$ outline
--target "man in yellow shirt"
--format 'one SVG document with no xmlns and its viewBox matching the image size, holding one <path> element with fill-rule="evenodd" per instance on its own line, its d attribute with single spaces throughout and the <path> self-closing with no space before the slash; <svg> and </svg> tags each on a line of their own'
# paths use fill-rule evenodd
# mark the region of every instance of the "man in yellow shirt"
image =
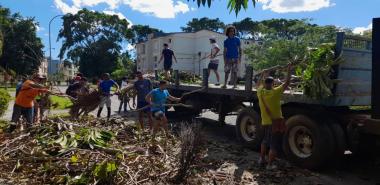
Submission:
<svg viewBox="0 0 380 185">
<path fill-rule="evenodd" d="M 281 85 L 277 87 L 274 87 L 274 81 L 273 77 L 268 76 L 268 71 L 263 72 L 258 85 L 257 95 L 258 97 L 261 114 L 262 125 L 264 129 L 264 137 L 261 146 L 261 156 L 259 160 L 259 164 L 262 165 L 268 162 L 267 169 L 273 169 L 278 168 L 272 163 L 276 158 L 277 153 L 281 145 L 282 133 L 276 132 L 272 132 L 272 126 L 273 120 L 279 119 L 283 118 L 281 108 L 281 98 L 283 93 L 290 83 L 290 79 L 291 75 L 290 73 L 291 69 L 290 63 L 287 68 L 288 72 L 286 82 Z M 264 160 L 267 152 L 267 148 L 269 148 L 269 157 L 268 161 Z M 262 86 L 262 82 L 264 82 Z"/>
</svg>

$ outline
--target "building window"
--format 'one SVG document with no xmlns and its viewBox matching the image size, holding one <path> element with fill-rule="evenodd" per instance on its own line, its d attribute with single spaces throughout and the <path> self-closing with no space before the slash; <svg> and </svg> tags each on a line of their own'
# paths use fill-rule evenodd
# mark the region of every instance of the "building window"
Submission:
<svg viewBox="0 0 380 185">
<path fill-rule="evenodd" d="M 158 58 L 157 56 L 154 56 L 154 62 L 157 62 Z"/>
</svg>

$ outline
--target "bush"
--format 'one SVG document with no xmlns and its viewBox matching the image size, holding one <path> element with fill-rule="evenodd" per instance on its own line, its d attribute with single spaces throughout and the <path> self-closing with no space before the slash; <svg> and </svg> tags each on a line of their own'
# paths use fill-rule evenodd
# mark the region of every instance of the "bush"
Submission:
<svg viewBox="0 0 380 185">
<path fill-rule="evenodd" d="M 11 99 L 11 97 L 7 91 L 3 89 L 0 89 L 0 117 L 3 116 L 3 115 L 8 108 L 9 103 Z"/>
</svg>

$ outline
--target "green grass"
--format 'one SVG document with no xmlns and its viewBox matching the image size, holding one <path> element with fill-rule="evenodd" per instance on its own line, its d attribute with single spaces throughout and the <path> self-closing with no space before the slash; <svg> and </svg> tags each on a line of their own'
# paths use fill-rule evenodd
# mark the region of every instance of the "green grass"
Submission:
<svg viewBox="0 0 380 185">
<path fill-rule="evenodd" d="M 63 97 L 59 97 L 59 96 L 52 95 L 51 97 L 52 105 L 57 104 L 57 107 L 53 108 L 56 109 L 60 109 L 60 110 L 69 108 L 72 104 L 71 100 L 67 98 Z"/>
<path fill-rule="evenodd" d="M 9 92 L 15 92 L 16 90 L 16 88 L 14 87 L 8 87 L 7 90 Z M 5 87 L 0 87 L 0 89 L 5 89 Z"/>
</svg>

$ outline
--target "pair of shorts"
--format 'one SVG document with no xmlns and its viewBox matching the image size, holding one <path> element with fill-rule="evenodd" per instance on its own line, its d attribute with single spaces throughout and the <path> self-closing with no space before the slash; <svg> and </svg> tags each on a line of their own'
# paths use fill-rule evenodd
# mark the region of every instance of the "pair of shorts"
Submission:
<svg viewBox="0 0 380 185">
<path fill-rule="evenodd" d="M 27 108 L 20 106 L 16 104 L 14 104 L 12 116 L 12 122 L 17 123 L 22 115 L 23 116 L 24 116 L 28 124 L 33 124 L 34 112 L 34 107 Z"/>
<path fill-rule="evenodd" d="M 213 70 L 217 71 L 216 70 L 218 69 L 218 65 L 219 64 L 210 62 L 208 66 L 208 69 Z"/>
<path fill-rule="evenodd" d="M 225 73 L 236 72 L 234 73 L 238 72 L 238 60 L 236 59 L 227 59 L 226 63 L 225 61 L 225 65 L 224 67 Z"/>
<path fill-rule="evenodd" d="M 152 115 L 154 119 L 155 117 L 156 120 L 160 120 L 165 116 L 165 112 L 161 110 L 154 110 L 156 111 L 152 111 Z"/>
<path fill-rule="evenodd" d="M 111 97 L 109 96 L 102 96 L 101 99 L 99 106 L 100 108 L 104 107 L 105 104 L 106 106 L 107 107 L 111 107 Z"/>
<path fill-rule="evenodd" d="M 149 105 L 149 103 L 145 101 L 138 101 L 137 104 L 137 109 L 140 109 L 148 105 Z M 150 111 L 150 107 L 147 107 L 142 110 L 142 111 L 146 113 Z"/>
<path fill-rule="evenodd" d="M 272 130 L 272 125 L 265 125 L 267 126 L 263 126 L 264 130 L 264 137 L 262 141 L 262 145 L 269 147 L 271 150 L 278 151 L 281 149 L 282 134 L 280 133 L 273 133 Z"/>
<path fill-rule="evenodd" d="M 172 68 L 172 61 L 164 61 L 164 70 L 167 71 L 171 70 Z"/>
</svg>

